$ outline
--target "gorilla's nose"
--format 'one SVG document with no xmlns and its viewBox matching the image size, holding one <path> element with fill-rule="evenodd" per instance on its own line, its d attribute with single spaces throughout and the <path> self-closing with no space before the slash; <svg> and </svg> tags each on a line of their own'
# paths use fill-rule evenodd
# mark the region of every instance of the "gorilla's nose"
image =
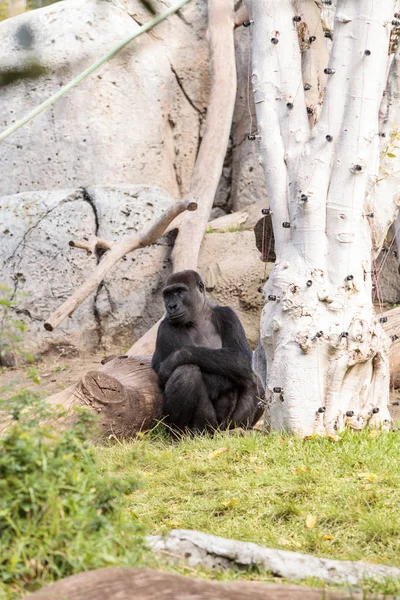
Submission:
<svg viewBox="0 0 400 600">
<path fill-rule="evenodd" d="M 168 306 L 169 311 L 171 312 L 175 312 L 177 310 L 178 306 L 178 304 L 176 303 L 169 303 Z"/>
</svg>

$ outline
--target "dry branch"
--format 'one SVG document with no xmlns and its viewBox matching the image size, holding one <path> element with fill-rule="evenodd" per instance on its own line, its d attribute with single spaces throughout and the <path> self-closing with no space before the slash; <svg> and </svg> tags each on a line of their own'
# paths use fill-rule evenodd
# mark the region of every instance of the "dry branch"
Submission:
<svg viewBox="0 0 400 600">
<path fill-rule="evenodd" d="M 176 216 L 186 210 L 191 211 L 196 210 L 197 206 L 196 202 L 189 196 L 187 199 L 177 202 L 170 206 L 154 224 L 145 232 L 127 236 L 118 243 L 110 244 L 110 251 L 100 262 L 84 284 L 78 288 L 74 294 L 56 310 L 44 324 L 45 329 L 52 332 L 61 322 L 65 318 L 72 315 L 79 305 L 95 290 L 112 267 L 124 256 L 135 249 L 144 247 L 153 244 L 164 232 L 167 227 Z M 105 240 L 98 240 L 104 245 Z M 83 247 L 81 243 L 79 247 Z"/>
<path fill-rule="evenodd" d="M 211 229 L 215 232 L 223 232 L 234 228 L 245 230 L 252 230 L 261 217 L 261 210 L 264 208 L 268 208 L 265 201 L 261 201 L 246 207 L 246 209 L 219 217 L 208 222 L 207 228 Z"/>
<path fill-rule="evenodd" d="M 195 220 L 186 215 L 182 219 L 173 252 L 174 271 L 197 268 L 198 256 L 220 178 L 230 133 L 236 94 L 236 69 L 234 45 L 234 36 L 235 16 L 232 0 L 208 0 L 208 35 L 210 50 L 211 76 L 211 92 L 204 135 L 201 143 L 192 178 L 190 193 L 199 205 Z"/>
</svg>

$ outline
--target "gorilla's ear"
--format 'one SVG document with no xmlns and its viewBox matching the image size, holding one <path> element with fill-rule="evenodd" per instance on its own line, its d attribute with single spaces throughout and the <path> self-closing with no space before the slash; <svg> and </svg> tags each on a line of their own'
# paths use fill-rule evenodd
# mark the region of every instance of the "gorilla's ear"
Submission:
<svg viewBox="0 0 400 600">
<path fill-rule="evenodd" d="M 204 293 L 205 289 L 205 287 L 203 281 L 199 280 L 197 283 L 199 290 L 200 288 L 201 293 Z"/>
</svg>

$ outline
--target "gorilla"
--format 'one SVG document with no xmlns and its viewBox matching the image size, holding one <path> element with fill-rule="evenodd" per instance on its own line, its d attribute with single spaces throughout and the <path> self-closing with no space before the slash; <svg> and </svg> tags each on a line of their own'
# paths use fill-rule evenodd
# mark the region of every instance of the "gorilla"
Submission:
<svg viewBox="0 0 400 600">
<path fill-rule="evenodd" d="M 252 353 L 239 319 L 231 308 L 217 305 L 207 298 L 204 283 L 198 272 L 187 270 L 170 275 L 163 290 L 166 314 L 159 327 L 155 352 L 152 359 L 152 367 L 157 372 L 164 396 L 164 416 L 173 429 L 199 431 L 253 426 L 261 416 L 262 408 L 258 405 L 256 381 L 251 365 Z"/>
</svg>

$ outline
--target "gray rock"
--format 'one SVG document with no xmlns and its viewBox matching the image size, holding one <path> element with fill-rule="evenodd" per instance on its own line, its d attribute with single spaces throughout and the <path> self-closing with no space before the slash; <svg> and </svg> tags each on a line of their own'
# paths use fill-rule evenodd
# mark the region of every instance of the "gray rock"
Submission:
<svg viewBox="0 0 400 600">
<path fill-rule="evenodd" d="M 81 186 L 127 183 L 160 185 L 176 198 L 188 190 L 199 141 L 200 124 L 208 102 L 209 83 L 208 46 L 203 34 L 206 24 L 206 6 L 203 0 L 197 0 L 157 27 L 156 31 L 145 34 L 131 43 L 82 83 L 0 145 L 0 196 L 25 191 L 75 188 Z M 0 70 L 19 69 L 35 60 L 47 71 L 35 79 L 21 79 L 1 88 L 0 101 L 1 129 L 5 128 L 43 101 L 121 41 L 139 28 L 139 24 L 149 21 L 152 17 L 140 0 L 65 0 L 49 6 L 0 22 Z M 19 33 L 24 27 L 29 29 L 33 40 L 28 49 L 21 44 Z M 154 7 L 157 12 L 166 11 L 166 5 L 160 0 L 155 0 Z"/>
<path fill-rule="evenodd" d="M 1 283 L 14 290 L 15 312 L 28 327 L 24 337 L 25 347 L 36 352 L 44 352 L 62 345 L 72 349 L 89 351 L 98 348 L 99 344 L 106 346 L 116 343 L 119 348 L 129 346 L 147 330 L 163 313 L 159 298 L 154 297 L 168 271 L 170 247 L 167 241 L 161 241 L 151 247 L 135 251 L 115 266 L 95 293 L 85 300 L 72 317 L 65 319 L 55 331 L 50 333 L 44 330 L 43 323 L 85 280 L 97 264 L 97 258 L 83 250 L 69 247 L 69 240 L 83 241 L 95 235 L 111 240 L 119 240 L 124 235 L 147 229 L 150 222 L 158 217 L 172 202 L 170 196 L 160 188 L 130 185 L 87 189 L 32 192 L 0 198 L 0 233 L 1 237 L 0 256 Z"/>
</svg>

